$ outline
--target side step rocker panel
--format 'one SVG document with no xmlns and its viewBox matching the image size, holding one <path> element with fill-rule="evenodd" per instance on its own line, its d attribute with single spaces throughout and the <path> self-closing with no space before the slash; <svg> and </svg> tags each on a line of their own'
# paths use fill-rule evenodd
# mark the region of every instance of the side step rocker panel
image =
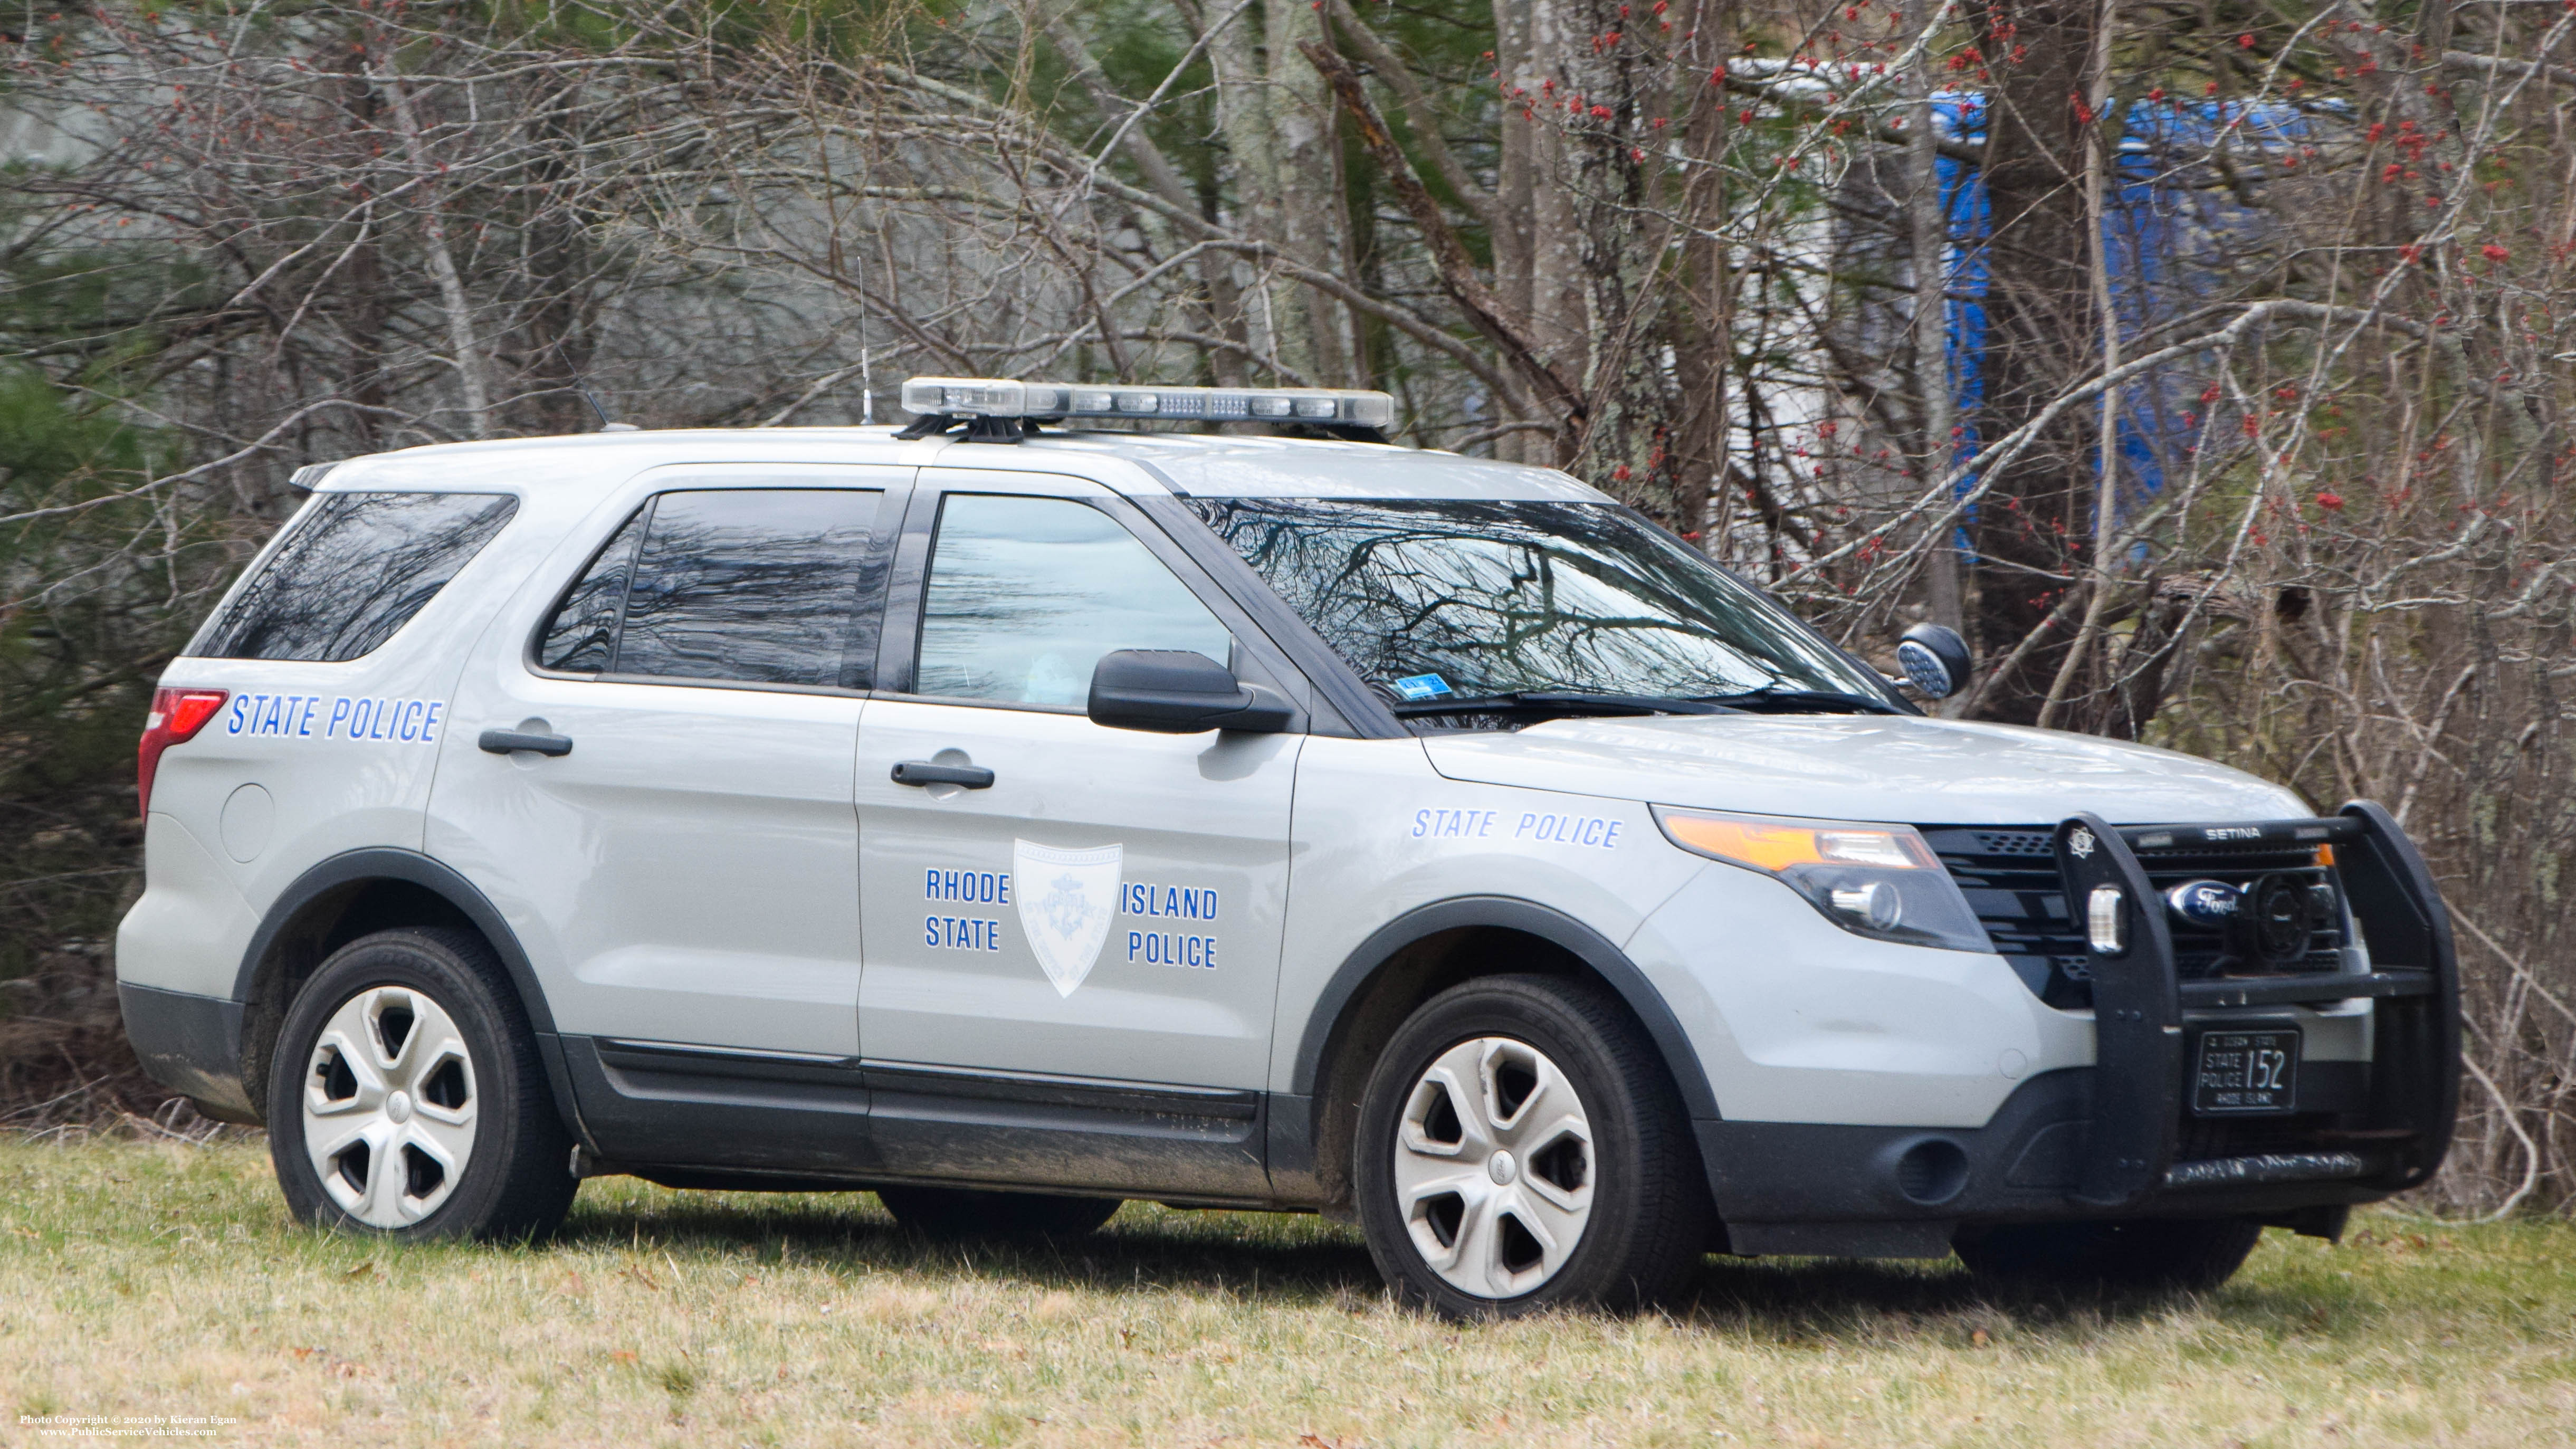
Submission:
<svg viewBox="0 0 2576 1449">
<path fill-rule="evenodd" d="M 1271 1195 L 1262 1149 L 1267 1115 L 1262 1093 L 1176 1086 L 1142 1086 L 1014 1073 L 962 1071 L 812 1054 L 755 1052 L 603 1038 L 565 1037 L 565 1053 L 584 1119 L 605 1166 L 674 1178 L 760 1174 L 860 1188 L 883 1182 L 923 1182 L 1246 1204 L 1267 1202 Z"/>
</svg>

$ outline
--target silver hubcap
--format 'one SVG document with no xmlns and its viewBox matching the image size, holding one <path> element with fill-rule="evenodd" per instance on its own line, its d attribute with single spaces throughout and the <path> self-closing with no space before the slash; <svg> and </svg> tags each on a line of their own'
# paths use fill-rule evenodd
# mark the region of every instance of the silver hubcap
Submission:
<svg viewBox="0 0 2576 1449">
<path fill-rule="evenodd" d="M 1546 1056 L 1524 1041 L 1486 1036 L 1453 1046 L 1424 1070 L 1408 1099 L 1393 1149 L 1394 1186 L 1411 1241 L 1427 1265 L 1452 1286 L 1478 1297 L 1509 1298 L 1535 1291 L 1555 1275 L 1578 1247 L 1593 1204 L 1594 1163 L 1587 1112 L 1571 1084 Z"/>
<path fill-rule="evenodd" d="M 400 1229 L 436 1211 L 453 1191 L 471 1157 L 479 1100 L 467 1045 L 449 1015 L 432 998 L 407 988 L 388 986 L 364 990 L 343 1003 L 325 1025 L 308 1064 L 301 1111 L 306 1151 L 325 1190 L 342 1211 L 371 1227 Z"/>
</svg>

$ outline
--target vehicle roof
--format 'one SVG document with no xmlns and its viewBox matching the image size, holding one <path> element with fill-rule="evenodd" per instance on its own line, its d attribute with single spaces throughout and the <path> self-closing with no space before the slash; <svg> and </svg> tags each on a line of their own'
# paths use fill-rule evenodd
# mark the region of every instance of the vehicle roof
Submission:
<svg viewBox="0 0 2576 1449">
<path fill-rule="evenodd" d="M 972 443 L 953 437 L 905 440 L 890 426 L 631 431 L 431 445 L 353 458 L 333 466 L 315 486 L 323 492 L 377 489 L 606 491 L 648 468 L 693 464 L 783 464 L 868 463 L 1076 475 L 1128 494 L 1230 497 L 1455 498 L 1610 503 L 1608 497 L 1561 471 L 1381 444 L 1198 434 L 1048 430 L 1013 446 Z"/>
</svg>

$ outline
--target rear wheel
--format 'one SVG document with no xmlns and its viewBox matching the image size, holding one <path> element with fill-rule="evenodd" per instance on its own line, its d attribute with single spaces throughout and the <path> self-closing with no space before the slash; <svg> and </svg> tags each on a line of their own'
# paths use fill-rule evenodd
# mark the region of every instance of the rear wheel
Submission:
<svg viewBox="0 0 2576 1449">
<path fill-rule="evenodd" d="M 1544 976 L 1502 976 L 1466 982 L 1428 1001 L 1399 1029 L 1362 1098 L 1355 1179 L 1361 1219 L 1373 1257 L 1402 1300 L 1457 1319 L 1514 1316 L 1565 1304 L 1630 1309 L 1664 1300 L 1688 1281 L 1708 1236 L 1708 1203 L 1683 1107 L 1654 1048 L 1610 994 L 1585 983 Z"/>
<path fill-rule="evenodd" d="M 887 1187 L 877 1190 L 881 1202 L 903 1227 L 926 1236 L 947 1239 L 1024 1236 L 1072 1237 L 1090 1233 L 1106 1223 L 1122 1205 L 1121 1200 L 1036 1193 L 928 1187 Z"/>
<path fill-rule="evenodd" d="M 578 1187 L 569 1170 L 571 1139 L 557 1115 L 531 1032 L 487 945 L 469 932 L 406 928 L 369 935 L 336 951 L 296 996 L 276 1047 L 270 1073 L 268 1121 L 273 1164 L 291 1211 L 306 1222 L 402 1237 L 508 1239 L 543 1237 L 559 1225 Z"/>
<path fill-rule="evenodd" d="M 2221 1286 L 2240 1268 L 2260 1238 L 2262 1225 L 2249 1217 L 2209 1219 L 2165 1219 L 2001 1225 L 1964 1234 L 1953 1246 L 1972 1274 L 1989 1280 L 2024 1285 L 2164 1291 L 2207 1291 Z"/>
</svg>

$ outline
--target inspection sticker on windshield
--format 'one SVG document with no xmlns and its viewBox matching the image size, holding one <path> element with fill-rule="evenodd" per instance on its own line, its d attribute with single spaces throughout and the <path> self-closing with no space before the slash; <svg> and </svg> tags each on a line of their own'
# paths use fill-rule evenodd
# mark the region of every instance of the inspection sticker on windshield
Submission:
<svg viewBox="0 0 2576 1449">
<path fill-rule="evenodd" d="M 1451 686 L 1438 673 L 1429 673 L 1395 680 L 1393 686 L 1405 701 L 1420 701 L 1453 694 Z"/>
</svg>

